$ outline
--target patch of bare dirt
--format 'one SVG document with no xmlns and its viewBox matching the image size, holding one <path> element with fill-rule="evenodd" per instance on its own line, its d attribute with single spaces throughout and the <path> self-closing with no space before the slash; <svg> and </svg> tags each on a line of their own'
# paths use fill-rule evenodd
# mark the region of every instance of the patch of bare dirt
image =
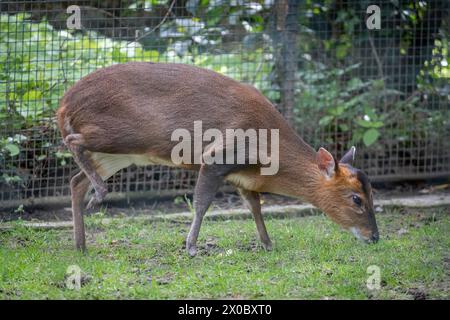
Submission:
<svg viewBox="0 0 450 320">
<path fill-rule="evenodd" d="M 249 242 L 251 243 L 243 243 L 239 240 L 237 241 L 236 246 L 237 249 L 243 251 L 248 251 L 255 252 L 259 250 L 263 250 L 263 248 L 259 241 L 257 239 L 253 239 Z"/>
<path fill-rule="evenodd" d="M 409 295 L 415 300 L 426 300 L 427 298 L 427 292 L 422 288 L 410 288 L 405 292 Z"/>
<path fill-rule="evenodd" d="M 436 209 L 418 208 L 410 208 L 403 207 L 397 208 L 394 212 L 406 217 L 403 219 L 396 219 L 392 217 L 386 216 L 384 220 L 385 220 L 383 227 L 383 233 L 387 235 L 394 234 L 401 236 L 405 236 L 409 234 L 411 230 L 432 224 L 436 223 L 450 214 L 450 207 L 445 207 Z"/>
</svg>

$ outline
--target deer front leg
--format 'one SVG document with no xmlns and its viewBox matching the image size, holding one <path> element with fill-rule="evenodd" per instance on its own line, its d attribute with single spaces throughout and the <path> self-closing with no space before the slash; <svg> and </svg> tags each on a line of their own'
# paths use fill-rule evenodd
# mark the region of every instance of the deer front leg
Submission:
<svg viewBox="0 0 450 320">
<path fill-rule="evenodd" d="M 238 188 L 238 191 L 242 198 L 245 204 L 252 213 L 255 221 L 258 233 L 264 249 L 269 251 L 272 250 L 272 243 L 267 232 L 266 228 L 261 211 L 260 196 L 258 192 L 250 191 L 242 188 Z"/>
<path fill-rule="evenodd" d="M 84 198 L 88 190 L 90 184 L 89 180 L 83 171 L 81 171 L 72 178 L 70 184 L 71 190 L 72 210 L 74 229 L 74 233 L 75 245 L 77 249 L 84 251 L 86 250 L 85 237 L 85 231 L 82 208 Z"/>
<path fill-rule="evenodd" d="M 186 249 L 191 258 L 197 254 L 197 247 L 196 245 L 202 221 L 205 214 L 212 202 L 218 189 L 223 182 L 223 171 L 225 166 L 214 165 L 212 166 L 202 165 L 199 174 L 194 193 L 194 203 L 195 215 L 188 235 L 186 241 Z"/>
</svg>

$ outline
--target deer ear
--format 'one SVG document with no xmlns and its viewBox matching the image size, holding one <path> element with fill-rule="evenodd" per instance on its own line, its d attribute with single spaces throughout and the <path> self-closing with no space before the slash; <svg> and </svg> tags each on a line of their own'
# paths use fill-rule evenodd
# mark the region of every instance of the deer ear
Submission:
<svg viewBox="0 0 450 320">
<path fill-rule="evenodd" d="M 328 178 L 330 178 L 334 175 L 335 171 L 337 168 L 337 166 L 333 157 L 327 150 L 321 147 L 318 151 L 316 155 L 316 158 L 317 164 L 322 173 Z"/>
<path fill-rule="evenodd" d="M 339 162 L 345 164 L 347 164 L 352 165 L 355 158 L 356 149 L 353 145 L 350 150 L 343 156 Z"/>
</svg>

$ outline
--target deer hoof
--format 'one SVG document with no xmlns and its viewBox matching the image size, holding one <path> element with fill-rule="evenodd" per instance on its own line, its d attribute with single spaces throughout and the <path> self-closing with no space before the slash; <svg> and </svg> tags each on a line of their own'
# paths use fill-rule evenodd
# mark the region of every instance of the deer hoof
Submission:
<svg viewBox="0 0 450 320">
<path fill-rule="evenodd" d="M 263 248 L 267 251 L 272 251 L 273 247 L 272 243 L 270 242 L 272 241 L 267 241 L 269 242 L 263 242 L 262 244 Z"/>
<path fill-rule="evenodd" d="M 190 257 L 195 257 L 197 254 L 197 247 L 194 245 L 192 245 L 187 247 L 187 252 Z"/>
</svg>

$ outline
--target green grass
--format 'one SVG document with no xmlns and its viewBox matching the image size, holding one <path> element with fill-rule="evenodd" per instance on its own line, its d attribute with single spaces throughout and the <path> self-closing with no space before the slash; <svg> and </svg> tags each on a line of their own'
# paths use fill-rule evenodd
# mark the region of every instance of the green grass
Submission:
<svg viewBox="0 0 450 320">
<path fill-rule="evenodd" d="M 188 258 L 183 249 L 183 242 L 188 229 L 187 221 L 157 222 L 118 219 L 104 226 L 98 216 L 87 217 L 88 253 L 84 255 L 72 249 L 72 230 L 39 231 L 21 226 L 20 222 L 14 224 L 14 228 L 0 233 L 0 299 L 157 299 L 200 298 L 317 299 L 332 298 L 345 299 L 392 298 L 396 299 L 423 298 L 449 298 L 450 224 L 448 209 L 436 209 L 432 211 L 417 211 L 405 213 L 402 209 L 378 215 L 379 227 L 382 239 L 375 245 L 367 245 L 358 241 L 323 216 L 283 219 L 265 219 L 274 244 L 273 252 L 264 252 L 257 240 L 254 223 L 250 220 L 204 221 L 199 241 L 200 251 L 196 258 Z M 67 269 L 70 265 L 78 265 L 82 271 L 82 286 L 79 291 L 66 287 Z M 369 290 L 366 285 L 368 276 L 367 268 L 372 265 L 379 266 L 381 274 L 381 289 Z"/>
</svg>

